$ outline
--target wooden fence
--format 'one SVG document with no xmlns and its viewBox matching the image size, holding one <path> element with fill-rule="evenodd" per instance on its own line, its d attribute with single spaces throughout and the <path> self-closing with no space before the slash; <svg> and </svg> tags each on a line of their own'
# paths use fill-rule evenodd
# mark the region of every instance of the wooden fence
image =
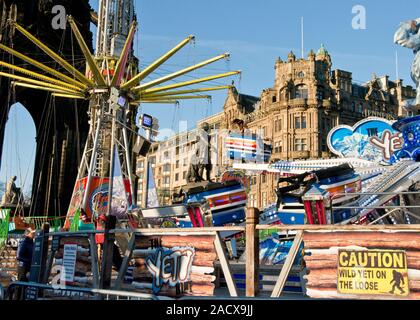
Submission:
<svg viewBox="0 0 420 320">
<path fill-rule="evenodd" d="M 215 296 L 215 284 L 217 273 L 214 267 L 219 266 L 225 280 L 229 297 L 239 297 L 238 284 L 239 280 L 235 281 L 234 273 L 245 273 L 240 281 L 245 282 L 245 296 L 256 297 L 260 295 L 261 282 L 268 278 L 275 280 L 270 288 L 272 298 L 279 298 L 283 292 L 291 272 L 302 272 L 301 283 L 305 294 L 312 298 L 365 298 L 388 299 L 394 296 L 379 296 L 338 293 L 337 288 L 337 252 L 341 249 L 376 250 L 402 250 L 406 253 L 410 294 L 400 298 L 409 299 L 420 299 L 420 225 L 374 225 L 369 226 L 353 225 L 259 225 L 259 210 L 250 207 L 247 211 L 246 226 L 193 228 L 132 229 L 113 229 L 106 231 L 111 234 L 126 234 L 129 243 L 124 250 L 122 266 L 110 286 L 104 288 L 119 290 L 126 289 L 127 285 L 124 280 L 131 268 L 133 280 L 129 289 L 147 293 L 155 293 L 177 298 L 181 296 Z M 97 254 L 95 235 L 103 232 L 93 231 L 80 231 L 44 234 L 49 247 L 45 261 L 39 268 L 42 272 L 36 281 L 46 283 L 56 276 L 51 272 L 63 263 L 64 245 L 69 244 L 78 244 L 76 266 L 77 276 L 73 281 L 77 285 L 103 289 Z M 275 230 L 294 239 L 284 262 L 277 270 L 271 267 L 269 275 L 260 263 L 260 242 L 259 235 L 261 230 Z M 245 232 L 246 239 L 245 250 L 246 261 L 240 268 L 234 263 L 229 263 L 221 235 L 227 232 Z M 183 281 L 173 289 L 166 285 L 176 273 L 164 275 L 166 269 L 159 266 L 159 275 L 154 274 L 154 268 L 158 259 L 172 268 L 176 259 L 183 259 L 190 254 L 192 258 L 191 263 L 186 265 L 189 269 L 189 281 Z M 298 270 L 294 262 L 297 255 L 301 253 L 302 243 L 304 252 L 303 261 Z M 169 255 L 172 262 L 164 259 L 163 255 Z"/>
<path fill-rule="evenodd" d="M 276 230 L 280 232 L 294 233 L 294 241 L 279 275 L 271 296 L 275 298 L 281 295 L 301 243 L 303 242 L 305 275 L 303 278 L 306 295 L 312 298 L 377 299 L 420 299 L 420 225 L 288 225 L 258 225 L 258 209 L 248 209 L 246 230 L 247 276 L 246 295 L 250 297 L 258 296 L 259 266 L 259 254 L 258 235 L 260 230 Z M 393 295 L 353 294 L 342 294 L 337 291 L 337 274 L 338 260 L 337 251 L 346 250 L 373 250 L 404 251 L 407 257 L 408 281 L 409 294 L 400 297 Z"/>
</svg>

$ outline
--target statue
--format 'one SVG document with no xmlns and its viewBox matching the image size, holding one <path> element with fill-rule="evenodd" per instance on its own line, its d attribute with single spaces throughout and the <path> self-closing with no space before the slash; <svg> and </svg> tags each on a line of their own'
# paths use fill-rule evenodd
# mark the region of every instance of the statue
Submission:
<svg viewBox="0 0 420 320">
<path fill-rule="evenodd" d="M 206 123 L 204 123 L 198 133 L 196 137 L 196 145 L 194 153 L 191 158 L 190 164 L 186 178 L 188 183 L 194 183 L 204 181 L 211 181 L 210 178 L 212 167 L 211 163 L 210 150 L 211 146 L 210 141 L 211 138 L 209 134 L 209 125 Z M 204 168 L 206 171 L 206 179 L 203 179 Z"/>
<path fill-rule="evenodd" d="M 9 181 L 7 184 L 5 193 L 3 196 L 1 204 L 4 205 L 11 205 L 15 206 L 19 204 L 19 203 L 23 203 L 23 197 L 20 188 L 17 188 L 15 182 L 17 178 L 16 176 L 13 176 Z"/>
<path fill-rule="evenodd" d="M 416 85 L 416 89 L 417 95 L 415 100 L 408 102 L 410 106 L 420 108 L 420 29 L 420 18 L 417 19 L 406 21 L 400 24 L 400 26 L 396 32 L 394 36 L 394 42 L 402 46 L 407 48 L 412 49 L 415 55 L 411 70 L 411 76 Z"/>
</svg>

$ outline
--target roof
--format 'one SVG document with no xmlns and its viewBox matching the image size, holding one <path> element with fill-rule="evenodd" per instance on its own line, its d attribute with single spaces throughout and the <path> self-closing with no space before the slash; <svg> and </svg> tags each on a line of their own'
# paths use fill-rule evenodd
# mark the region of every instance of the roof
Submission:
<svg viewBox="0 0 420 320">
<path fill-rule="evenodd" d="M 364 99 L 367 93 L 367 88 L 364 86 L 363 86 L 353 83 L 352 86 L 353 87 L 352 91 L 352 95 L 359 98 Z"/>
<path fill-rule="evenodd" d="M 255 109 L 255 104 L 260 101 L 260 98 L 254 96 L 238 93 L 238 102 L 243 109 L 244 112 L 242 113 L 247 114 L 253 112 Z"/>
<path fill-rule="evenodd" d="M 329 54 L 327 50 L 324 45 L 325 44 L 321 44 L 321 46 L 318 51 L 317 54 L 317 56 L 327 56 Z"/>
</svg>

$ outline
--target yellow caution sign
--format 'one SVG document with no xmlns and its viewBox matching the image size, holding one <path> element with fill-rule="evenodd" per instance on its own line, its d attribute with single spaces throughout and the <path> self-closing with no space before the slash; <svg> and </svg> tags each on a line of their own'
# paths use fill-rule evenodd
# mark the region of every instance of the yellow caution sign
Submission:
<svg viewBox="0 0 420 320">
<path fill-rule="evenodd" d="M 338 250 L 338 266 L 337 273 L 338 277 L 337 284 L 337 292 L 345 294 L 389 295 L 402 296 L 407 296 L 409 292 L 407 265 L 407 260 L 405 251 L 384 250 Z"/>
</svg>

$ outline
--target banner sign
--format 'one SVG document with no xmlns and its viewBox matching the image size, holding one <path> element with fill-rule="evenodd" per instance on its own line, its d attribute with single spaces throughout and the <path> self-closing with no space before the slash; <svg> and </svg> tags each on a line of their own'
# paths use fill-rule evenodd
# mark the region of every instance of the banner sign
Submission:
<svg viewBox="0 0 420 320">
<path fill-rule="evenodd" d="M 225 142 L 224 146 L 227 152 L 228 159 L 237 160 L 248 161 L 260 163 L 266 163 L 269 161 L 272 151 L 272 146 L 264 143 L 262 139 L 255 134 L 251 134 L 247 135 L 239 133 L 235 133 L 231 132 L 225 138 Z"/>
<path fill-rule="evenodd" d="M 60 284 L 69 284 L 74 282 L 75 269 L 77 253 L 77 249 L 78 245 L 76 244 L 66 244 L 64 245 L 64 249 L 60 279 Z"/>
<path fill-rule="evenodd" d="M 399 296 L 407 296 L 409 293 L 409 287 L 407 265 L 407 260 L 405 251 L 391 250 L 345 250 L 339 249 L 338 254 L 337 285 L 337 292 L 344 294 L 388 295 Z"/>
<path fill-rule="evenodd" d="M 345 125 L 340 125 L 332 129 L 329 133 L 327 139 L 328 146 L 331 152 L 343 158 L 352 157 L 375 162 L 394 163 L 397 159 L 396 152 L 402 148 L 404 142 L 401 133 L 392 128 L 393 121 L 374 117 L 369 117 L 358 122 L 352 127 Z"/>
</svg>

